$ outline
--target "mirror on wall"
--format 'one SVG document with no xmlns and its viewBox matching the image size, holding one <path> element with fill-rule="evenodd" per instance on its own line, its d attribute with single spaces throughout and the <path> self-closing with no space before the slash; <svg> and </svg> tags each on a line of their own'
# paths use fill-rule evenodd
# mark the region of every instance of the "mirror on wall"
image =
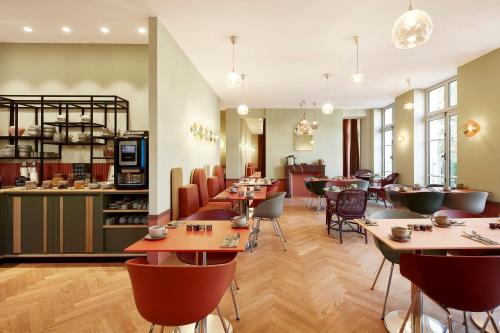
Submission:
<svg viewBox="0 0 500 333">
<path fill-rule="evenodd" d="M 314 141 L 313 135 L 297 134 L 295 134 L 294 147 L 295 151 L 313 151 Z"/>
</svg>

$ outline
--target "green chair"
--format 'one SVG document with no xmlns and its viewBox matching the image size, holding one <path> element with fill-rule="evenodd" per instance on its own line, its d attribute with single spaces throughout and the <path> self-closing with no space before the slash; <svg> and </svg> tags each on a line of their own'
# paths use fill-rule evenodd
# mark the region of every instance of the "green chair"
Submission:
<svg viewBox="0 0 500 333">
<path fill-rule="evenodd" d="M 374 241 L 377 248 L 379 249 L 383 256 L 382 262 L 378 270 L 374 281 L 370 289 L 373 290 L 375 286 L 386 259 L 391 263 L 391 268 L 385 296 L 384 304 L 381 317 L 382 321 L 384 319 L 385 315 L 386 306 L 391 284 L 394 266 L 395 264 L 399 264 L 401 253 L 411 253 L 411 251 L 394 251 L 388 246 L 376 237 L 374 237 Z M 390 210 L 382 210 L 371 214 L 371 219 L 420 219 L 424 217 L 416 213 L 397 209 Z M 425 251 L 424 254 L 431 255 L 429 254 L 438 255 L 446 255 L 446 250 L 441 251 Z"/>
<path fill-rule="evenodd" d="M 317 211 L 318 213 L 321 208 L 321 199 L 324 198 L 325 194 L 325 190 L 324 189 L 329 180 L 325 179 L 323 180 L 315 180 L 310 182 L 311 191 L 317 198 Z"/>
<path fill-rule="evenodd" d="M 418 192 L 414 193 L 409 193 L 405 194 L 402 204 L 411 211 L 419 214 L 426 215 L 431 215 L 440 210 L 443 205 L 444 197 L 445 199 L 445 193 L 441 192 Z"/>
</svg>

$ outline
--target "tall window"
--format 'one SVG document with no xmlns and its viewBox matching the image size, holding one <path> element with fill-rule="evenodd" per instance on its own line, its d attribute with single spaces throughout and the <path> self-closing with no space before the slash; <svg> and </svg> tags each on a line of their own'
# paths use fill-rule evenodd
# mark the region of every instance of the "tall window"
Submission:
<svg viewBox="0 0 500 333">
<path fill-rule="evenodd" d="M 452 78 L 427 90 L 427 112 L 426 116 L 427 120 L 427 166 L 426 170 L 428 183 L 455 186 L 457 182 L 456 178 L 457 174 L 457 127 L 458 121 L 456 112 L 457 98 L 457 82 L 456 78 Z"/>
<path fill-rule="evenodd" d="M 383 109 L 383 175 L 386 176 L 392 173 L 393 169 L 393 121 L 392 117 L 393 111 L 393 104 Z"/>
</svg>

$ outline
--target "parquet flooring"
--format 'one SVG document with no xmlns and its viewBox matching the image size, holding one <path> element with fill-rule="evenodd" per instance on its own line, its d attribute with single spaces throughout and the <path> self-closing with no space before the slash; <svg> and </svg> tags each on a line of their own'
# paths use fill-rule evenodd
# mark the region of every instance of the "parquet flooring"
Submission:
<svg viewBox="0 0 500 333">
<path fill-rule="evenodd" d="M 317 215 L 315 211 L 306 209 L 302 199 L 286 200 L 285 213 L 280 222 L 288 241 L 288 251 L 283 253 L 279 240 L 274 234 L 270 223 L 262 222 L 258 248 L 252 253 L 241 254 L 238 258 L 237 276 L 240 287 L 237 296 L 240 309 L 241 320 L 236 322 L 230 296 L 226 294 L 221 305 L 224 316 L 230 320 L 235 332 L 386 332 L 380 317 L 389 270 L 387 263 L 374 292 L 369 289 L 382 257 L 370 238 L 367 246 L 358 235 L 348 234 L 343 245 L 326 234 L 324 223 L 324 211 Z M 122 263 L 66 264 L 5 264 L 0 266 L 0 333 L 43 332 L 148 332 L 149 324 L 142 319 L 136 310 L 126 269 Z M 387 310 L 406 309 L 409 304 L 409 282 L 400 276 L 396 266 Z M 425 301 L 426 312 L 444 320 L 443 315 L 439 309 Z M 460 312 L 454 312 L 455 326 L 458 332 L 463 331 Z M 369 210 L 380 209 L 380 206 L 371 205 Z M 472 333 L 477 330 L 470 324 Z"/>
</svg>

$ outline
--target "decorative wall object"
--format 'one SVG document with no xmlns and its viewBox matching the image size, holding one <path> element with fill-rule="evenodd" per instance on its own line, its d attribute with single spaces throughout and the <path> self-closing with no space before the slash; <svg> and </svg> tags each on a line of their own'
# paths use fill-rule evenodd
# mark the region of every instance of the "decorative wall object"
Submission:
<svg viewBox="0 0 500 333">
<path fill-rule="evenodd" d="M 215 131 L 203 126 L 198 124 L 196 122 L 191 125 L 190 130 L 191 134 L 196 138 L 202 141 L 213 143 L 217 142 L 219 140 L 219 136 Z"/>
<path fill-rule="evenodd" d="M 462 128 L 463 130 L 463 134 L 467 137 L 472 137 L 477 134 L 480 130 L 480 124 L 477 122 L 473 120 L 469 120 L 465 122 Z"/>
</svg>

